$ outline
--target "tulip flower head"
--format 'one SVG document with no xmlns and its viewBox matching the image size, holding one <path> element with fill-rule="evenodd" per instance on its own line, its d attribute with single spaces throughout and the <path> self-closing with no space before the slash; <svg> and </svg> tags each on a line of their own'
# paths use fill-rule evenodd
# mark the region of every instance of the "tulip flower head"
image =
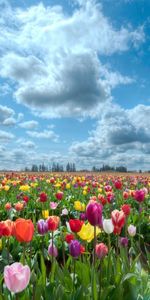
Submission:
<svg viewBox="0 0 150 300">
<path fill-rule="evenodd" d="M 69 245 L 69 251 L 71 256 L 75 258 L 78 258 L 80 256 L 81 252 L 81 245 L 79 241 L 77 240 L 72 240 Z"/>
<path fill-rule="evenodd" d="M 121 232 L 121 230 L 125 223 L 125 215 L 123 211 L 120 211 L 116 209 L 112 211 L 111 216 L 112 222 L 114 226 L 114 234 L 120 234 Z"/>
<path fill-rule="evenodd" d="M 29 218 L 29 220 L 21 218 L 17 219 L 14 223 L 14 235 L 19 242 L 30 242 L 32 240 L 34 232 L 34 226 L 31 220 Z"/>
<path fill-rule="evenodd" d="M 121 237 L 120 240 L 120 245 L 123 247 L 127 247 L 128 245 L 128 238 L 126 237 Z"/>
<path fill-rule="evenodd" d="M 96 245 L 96 255 L 99 256 L 97 257 L 101 259 L 105 257 L 108 253 L 108 248 L 104 243 L 100 243 Z"/>
<path fill-rule="evenodd" d="M 60 218 L 57 216 L 50 216 L 46 221 L 48 226 L 48 230 L 53 231 L 57 230 L 58 226 L 59 226 Z"/>
<path fill-rule="evenodd" d="M 40 193 L 39 197 L 39 201 L 44 203 L 45 202 L 47 201 L 47 197 L 48 198 L 46 193 L 45 192 L 41 192 L 43 193 Z"/>
<path fill-rule="evenodd" d="M 16 293 L 22 292 L 28 285 L 30 280 L 30 270 L 29 266 L 25 265 L 25 266 L 20 263 L 16 262 L 12 264 L 5 267 L 4 270 L 4 281 L 6 285 L 6 286 L 9 290 L 10 291 Z"/>
<path fill-rule="evenodd" d="M 69 225 L 72 232 L 79 232 L 81 229 L 84 222 L 78 219 L 70 219 L 69 221 Z"/>
<path fill-rule="evenodd" d="M 5 208 L 8 212 L 12 207 L 11 203 L 7 202 L 5 205 Z"/>
<path fill-rule="evenodd" d="M 72 240 L 76 239 L 75 238 L 74 234 L 68 234 L 70 233 L 66 234 L 65 239 L 65 241 L 69 244 Z"/>
<path fill-rule="evenodd" d="M 136 234 L 136 227 L 133 225 L 129 225 L 128 228 L 128 232 L 131 237 L 134 237 Z"/>
<path fill-rule="evenodd" d="M 42 219 L 40 219 L 37 223 L 37 229 L 39 234 L 43 235 L 48 232 L 48 226 L 47 222 Z"/>
<path fill-rule="evenodd" d="M 55 195 L 56 199 L 58 200 L 62 200 L 63 196 L 64 195 L 62 191 L 58 191 Z"/>
<path fill-rule="evenodd" d="M 53 246 L 51 242 L 48 248 L 48 253 L 50 256 L 57 257 L 58 256 L 58 252 L 57 248 L 53 243 Z"/>
<path fill-rule="evenodd" d="M 86 208 L 86 215 L 89 222 L 92 226 L 100 226 L 98 227 L 102 226 L 102 206 L 101 204 L 96 202 L 97 201 L 89 201 L 89 202 Z"/>
<path fill-rule="evenodd" d="M 134 196 L 135 200 L 139 202 L 140 203 L 144 201 L 145 197 L 145 192 L 142 188 L 141 190 L 136 190 L 134 194 Z"/>
<path fill-rule="evenodd" d="M 124 213 L 127 218 L 128 214 L 129 216 L 131 211 L 131 206 L 128 204 L 124 204 L 121 208 L 121 209 Z"/>
<path fill-rule="evenodd" d="M 112 222 L 112 219 L 104 219 L 103 222 L 103 229 L 107 234 L 111 234 L 114 230 L 114 226 Z"/>
</svg>

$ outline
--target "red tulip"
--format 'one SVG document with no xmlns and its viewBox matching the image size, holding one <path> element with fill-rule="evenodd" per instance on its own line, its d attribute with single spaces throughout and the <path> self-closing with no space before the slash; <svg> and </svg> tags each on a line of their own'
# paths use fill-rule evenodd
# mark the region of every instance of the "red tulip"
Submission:
<svg viewBox="0 0 150 300">
<path fill-rule="evenodd" d="M 5 220 L 7 221 L 1 221 L 0 224 L 0 237 L 3 236 L 7 236 L 7 237 L 12 235 L 13 231 L 14 222 L 10 220 Z"/>
<path fill-rule="evenodd" d="M 75 232 L 79 232 L 81 229 L 84 222 L 78 219 L 70 219 L 69 222 L 69 226 L 70 224 L 71 231 Z"/>
<path fill-rule="evenodd" d="M 60 218 L 57 216 L 51 216 L 47 219 L 46 223 L 47 221 L 48 226 L 48 230 L 53 231 L 57 230 L 58 226 L 59 226 Z"/>
<path fill-rule="evenodd" d="M 73 239 L 74 241 L 75 237 L 73 234 L 66 234 L 65 239 L 65 241 L 69 244 Z"/>
<path fill-rule="evenodd" d="M 116 189 L 122 189 L 122 182 L 118 180 L 117 181 L 116 180 L 114 184 Z"/>
<path fill-rule="evenodd" d="M 126 217 L 127 216 L 130 214 L 131 210 L 131 206 L 128 204 L 124 204 L 121 208 L 121 209 L 124 213 Z"/>
<path fill-rule="evenodd" d="M 39 201 L 42 202 L 46 202 L 47 200 L 47 194 L 45 192 L 41 192 L 43 193 L 40 193 L 39 197 L 40 195 L 40 197 Z"/>
<path fill-rule="evenodd" d="M 63 192 L 62 191 L 58 191 L 55 195 L 57 199 L 58 200 L 62 200 L 63 196 Z"/>
</svg>

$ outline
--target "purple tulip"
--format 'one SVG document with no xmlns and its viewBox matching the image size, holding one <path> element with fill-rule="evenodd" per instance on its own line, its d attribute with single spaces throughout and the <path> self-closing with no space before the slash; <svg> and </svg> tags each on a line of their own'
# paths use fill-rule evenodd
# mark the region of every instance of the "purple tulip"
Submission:
<svg viewBox="0 0 150 300">
<path fill-rule="evenodd" d="M 75 258 L 79 258 L 77 257 L 80 256 L 81 252 L 81 246 L 79 241 L 77 240 L 72 240 L 69 245 L 69 251 L 71 256 Z"/>
<path fill-rule="evenodd" d="M 102 206 L 101 204 L 96 202 L 96 201 L 91 200 L 87 206 L 86 209 L 86 215 L 89 222 L 92 226 L 102 226 Z"/>
<path fill-rule="evenodd" d="M 51 242 L 48 248 L 48 253 L 50 256 L 57 257 L 58 256 L 58 252 L 57 248 L 53 243 L 53 246 Z"/>
<path fill-rule="evenodd" d="M 43 235 L 48 232 L 48 226 L 47 222 L 42 219 L 40 219 L 37 223 L 37 229 L 39 234 Z"/>
<path fill-rule="evenodd" d="M 124 247 L 127 247 L 128 245 L 128 238 L 126 237 L 121 237 L 120 240 L 120 245 Z"/>
<path fill-rule="evenodd" d="M 84 221 L 87 220 L 86 213 L 80 213 L 80 220 Z"/>
</svg>

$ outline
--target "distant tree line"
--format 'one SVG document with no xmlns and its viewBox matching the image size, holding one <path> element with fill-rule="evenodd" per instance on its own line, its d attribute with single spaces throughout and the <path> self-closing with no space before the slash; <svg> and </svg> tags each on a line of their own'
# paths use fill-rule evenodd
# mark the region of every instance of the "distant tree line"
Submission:
<svg viewBox="0 0 150 300">
<path fill-rule="evenodd" d="M 45 165 L 44 163 L 42 164 L 36 165 L 38 164 L 34 164 L 30 167 L 32 168 L 26 167 L 25 167 L 24 171 L 27 172 L 65 172 L 63 171 L 70 172 L 76 172 L 76 168 L 75 163 L 70 163 L 68 162 L 64 170 L 64 166 L 58 163 L 53 162 L 52 165 Z"/>
<path fill-rule="evenodd" d="M 127 168 L 124 166 L 112 167 L 108 165 L 104 165 L 103 163 L 103 166 L 99 168 L 95 166 L 93 166 L 92 171 L 95 172 L 102 172 L 106 171 L 119 172 L 128 172 Z"/>
</svg>

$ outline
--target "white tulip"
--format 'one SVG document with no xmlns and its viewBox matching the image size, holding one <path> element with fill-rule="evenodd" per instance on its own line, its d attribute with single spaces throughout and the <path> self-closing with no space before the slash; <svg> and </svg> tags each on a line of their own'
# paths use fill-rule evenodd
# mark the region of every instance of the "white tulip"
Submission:
<svg viewBox="0 0 150 300">
<path fill-rule="evenodd" d="M 134 237 L 136 234 L 136 227 L 133 225 L 129 225 L 128 228 L 128 232 L 131 237 Z"/>
<path fill-rule="evenodd" d="M 111 219 L 104 219 L 103 222 L 103 229 L 107 234 L 111 234 L 113 232 L 114 228 L 114 226 Z"/>
</svg>

